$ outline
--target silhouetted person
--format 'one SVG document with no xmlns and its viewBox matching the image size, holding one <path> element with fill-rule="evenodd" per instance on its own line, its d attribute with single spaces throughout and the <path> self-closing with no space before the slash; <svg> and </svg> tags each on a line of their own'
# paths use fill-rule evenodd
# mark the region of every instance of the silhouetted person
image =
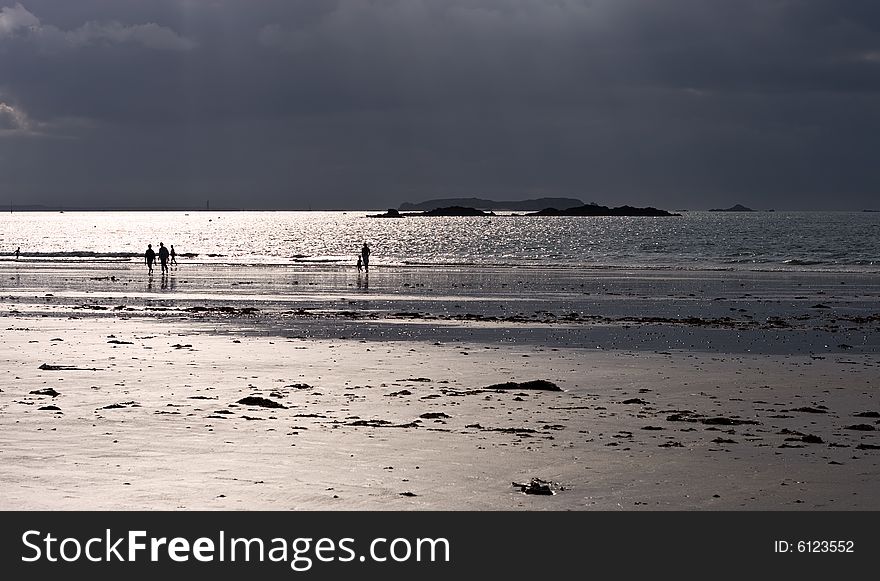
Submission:
<svg viewBox="0 0 880 581">
<path fill-rule="evenodd" d="M 153 264 L 155 260 L 156 255 L 152 248 L 151 244 L 148 244 L 148 247 L 145 253 L 145 261 L 148 267 L 148 273 L 151 274 L 153 273 Z"/>
<path fill-rule="evenodd" d="M 18 260 L 20 255 L 20 247 L 18 247 L 15 252 L 15 259 Z"/>
<path fill-rule="evenodd" d="M 170 255 L 169 251 L 161 241 L 160 244 L 160 248 L 158 253 L 161 266 L 161 272 L 165 275 L 168 271 L 168 260 Z"/>
<path fill-rule="evenodd" d="M 171 245 L 170 248 L 170 260 L 169 264 L 173 265 L 177 265 L 178 264 L 176 260 L 176 253 L 173 245 Z"/>
<path fill-rule="evenodd" d="M 365 241 L 361 250 L 361 256 L 365 272 L 369 272 L 369 263 L 370 249 Z"/>
<path fill-rule="evenodd" d="M 356 267 L 357 265 L 357 271 L 360 272 L 364 269 L 363 268 L 362 257 L 359 255 L 358 257 Z"/>
</svg>

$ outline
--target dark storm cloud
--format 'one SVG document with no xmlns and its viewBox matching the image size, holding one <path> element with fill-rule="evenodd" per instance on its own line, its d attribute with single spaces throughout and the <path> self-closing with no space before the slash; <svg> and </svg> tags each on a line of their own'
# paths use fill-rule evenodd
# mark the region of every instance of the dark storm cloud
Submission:
<svg viewBox="0 0 880 581">
<path fill-rule="evenodd" d="M 273 207 L 387 207 L 408 199 L 455 195 L 519 198 L 535 195 L 575 195 L 600 202 L 698 208 L 740 202 L 759 207 L 858 208 L 871 205 L 880 177 L 872 152 L 880 145 L 880 6 L 873 2 L 743 0 L 739 2 L 620 0 L 570 1 L 508 0 L 374 0 L 301 1 L 165 0 L 138 2 L 25 0 L 19 4 L 0 0 L 0 185 L 18 203 L 203 203 Z"/>
</svg>

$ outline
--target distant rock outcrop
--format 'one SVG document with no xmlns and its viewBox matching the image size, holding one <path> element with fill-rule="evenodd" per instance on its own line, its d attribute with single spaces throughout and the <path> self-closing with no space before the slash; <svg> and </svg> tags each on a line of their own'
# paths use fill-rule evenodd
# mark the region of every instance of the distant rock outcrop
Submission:
<svg viewBox="0 0 880 581">
<path fill-rule="evenodd" d="M 376 218 L 397 218 L 427 216 L 430 217 L 442 217 L 446 216 L 459 217 L 484 216 L 495 216 L 494 212 L 487 212 L 470 207 L 454 206 L 442 207 L 436 208 L 423 212 L 409 212 L 403 213 L 393 209 L 389 209 L 386 213 L 369 215 L 367 217 Z"/>
<path fill-rule="evenodd" d="M 461 198 L 435 199 L 417 203 L 405 202 L 399 206 L 399 211 L 422 211 L 445 207 L 463 207 L 493 210 L 526 211 L 534 211 L 550 207 L 565 209 L 582 205 L 585 203 L 578 199 L 544 197 L 546 198 L 531 199 L 519 201 L 498 201 L 476 198 Z"/>
<path fill-rule="evenodd" d="M 667 211 L 649 207 L 640 208 L 626 205 L 613 208 L 595 204 L 589 204 L 581 206 L 562 210 L 554 208 L 546 208 L 537 212 L 526 214 L 528 216 L 647 216 L 651 217 L 670 216 L 680 216 L 680 214 L 671 213 Z"/>
<path fill-rule="evenodd" d="M 711 209 L 708 211 L 717 212 L 752 212 L 756 211 L 740 204 L 737 204 L 727 209 Z"/>
<path fill-rule="evenodd" d="M 383 214 L 377 214 L 369 215 L 366 217 L 375 218 L 403 218 L 406 216 L 400 213 L 397 209 L 389 209 Z"/>
<path fill-rule="evenodd" d="M 484 211 L 470 207 L 456 206 L 450 206 L 448 207 L 440 207 L 429 210 L 416 215 L 431 216 L 495 216 L 494 212 L 488 211 Z"/>
<path fill-rule="evenodd" d="M 511 216 L 644 216 L 649 217 L 678 216 L 682 215 L 651 207 L 634 207 L 626 205 L 612 208 L 595 204 L 589 204 L 566 209 L 546 208 L 536 212 L 521 214 L 515 214 Z M 384 214 L 367 215 L 372 218 L 397 218 L 427 216 L 432 217 L 452 216 L 457 217 L 488 216 L 496 216 L 495 212 L 481 210 L 469 207 L 457 206 L 451 206 L 432 209 L 424 212 L 400 212 L 396 210 L 390 209 Z"/>
</svg>

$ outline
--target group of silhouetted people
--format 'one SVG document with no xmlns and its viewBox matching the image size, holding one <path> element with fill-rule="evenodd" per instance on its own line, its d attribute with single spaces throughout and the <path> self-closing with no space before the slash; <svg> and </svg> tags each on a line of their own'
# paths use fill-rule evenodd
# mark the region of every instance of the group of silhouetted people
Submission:
<svg viewBox="0 0 880 581">
<path fill-rule="evenodd" d="M 178 264 L 176 258 L 176 253 L 173 245 L 170 246 L 170 250 L 164 246 L 164 243 L 160 242 L 158 253 L 152 249 L 152 244 L 148 244 L 148 247 L 144 255 L 149 274 L 153 274 L 153 266 L 158 256 L 163 276 L 169 271 L 169 267 Z M 358 272 L 369 272 L 369 262 L 371 250 L 365 241 L 364 242 L 357 260 L 357 268 Z"/>
<path fill-rule="evenodd" d="M 169 251 L 161 241 L 159 244 L 158 258 L 161 266 L 161 271 L 163 275 L 168 273 L 170 265 L 177 265 L 176 257 L 176 253 L 172 244 Z M 158 254 L 152 249 L 152 245 L 148 243 L 148 247 L 145 253 L 145 262 L 148 268 L 148 273 L 153 275 L 153 265 Z"/>
</svg>

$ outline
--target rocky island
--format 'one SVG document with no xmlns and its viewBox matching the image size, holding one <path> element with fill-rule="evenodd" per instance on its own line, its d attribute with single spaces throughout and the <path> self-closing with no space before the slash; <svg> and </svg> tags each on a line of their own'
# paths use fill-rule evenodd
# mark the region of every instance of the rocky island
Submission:
<svg viewBox="0 0 880 581">
<path fill-rule="evenodd" d="M 566 209 L 545 208 L 536 212 L 521 214 L 512 214 L 511 216 L 639 216 L 649 217 L 680 216 L 682 215 L 651 207 L 634 207 L 626 205 L 613 208 L 596 204 L 588 204 Z M 435 217 L 449 216 L 454 217 L 497 216 L 494 212 L 481 210 L 473 208 L 460 206 L 436 208 L 422 212 L 403 212 L 393 209 L 388 209 L 385 213 L 368 215 L 367 217 L 376 218 Z"/>
<path fill-rule="evenodd" d="M 584 205 L 583 201 L 571 198 L 547 197 L 517 201 L 497 201 L 472 197 L 470 198 L 459 198 L 435 199 L 417 203 L 405 202 L 398 207 L 398 211 L 424 211 L 447 207 L 463 207 L 487 210 L 522 211 L 535 211 L 551 207 L 564 209 Z"/>
<path fill-rule="evenodd" d="M 397 218 L 427 216 L 430 217 L 442 217 L 446 216 L 457 217 L 488 216 L 496 216 L 492 211 L 484 211 L 473 208 L 460 206 L 450 206 L 448 207 L 441 207 L 422 212 L 406 212 L 402 213 L 395 209 L 389 209 L 383 214 L 374 214 L 366 216 L 372 218 Z"/>
<path fill-rule="evenodd" d="M 740 204 L 737 204 L 729 208 L 723 209 L 711 209 L 708 211 L 715 212 L 752 212 L 756 211 Z"/>
<path fill-rule="evenodd" d="M 671 216 L 681 216 L 667 211 L 650 207 L 634 207 L 626 205 L 612 208 L 596 204 L 589 204 L 581 206 L 561 210 L 554 208 L 546 208 L 537 212 L 526 214 L 528 216 L 646 216 L 650 217 Z"/>
</svg>

